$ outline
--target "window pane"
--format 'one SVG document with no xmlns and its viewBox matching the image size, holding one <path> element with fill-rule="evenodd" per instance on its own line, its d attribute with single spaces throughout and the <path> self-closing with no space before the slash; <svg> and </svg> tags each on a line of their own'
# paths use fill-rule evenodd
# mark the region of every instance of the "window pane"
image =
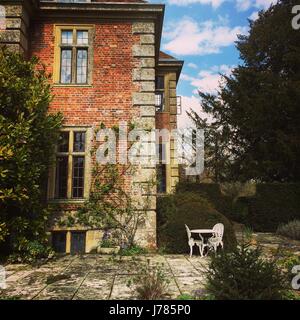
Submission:
<svg viewBox="0 0 300 320">
<path fill-rule="evenodd" d="M 164 77 L 162 76 L 157 76 L 155 79 L 156 85 L 156 89 L 159 90 L 163 90 L 164 88 Z"/>
<path fill-rule="evenodd" d="M 56 170 L 56 178 L 55 193 L 55 197 L 58 198 L 67 198 L 67 190 L 68 170 L 68 159 L 67 155 L 62 157 L 57 157 Z"/>
<path fill-rule="evenodd" d="M 61 83 L 71 83 L 72 65 L 72 50 L 68 49 L 63 49 L 61 52 Z"/>
<path fill-rule="evenodd" d="M 83 50 L 81 49 L 77 51 L 77 83 L 86 83 L 87 81 L 87 50 L 83 49 Z"/>
<path fill-rule="evenodd" d="M 164 164 L 160 164 L 162 165 L 157 166 L 157 177 L 158 181 L 157 190 L 158 193 L 165 193 L 166 191 L 166 165 Z"/>
<path fill-rule="evenodd" d="M 60 138 L 58 148 L 58 152 L 68 152 L 69 150 L 69 132 L 61 132 L 60 134 Z"/>
<path fill-rule="evenodd" d="M 72 193 L 72 197 L 75 198 L 83 198 L 84 190 L 84 157 L 73 156 L 73 178 Z"/>
<path fill-rule="evenodd" d="M 73 151 L 76 152 L 84 152 L 85 150 L 85 132 L 74 132 L 74 142 Z"/>
<path fill-rule="evenodd" d="M 161 92 L 156 92 L 155 95 L 155 102 L 156 110 L 159 111 L 163 111 L 164 109 L 164 94 Z"/>
<path fill-rule="evenodd" d="M 77 44 L 80 45 L 88 45 L 88 31 L 77 31 Z"/>
<path fill-rule="evenodd" d="M 73 44 L 73 31 L 71 30 L 65 30 L 61 32 L 61 43 L 65 45 L 68 44 Z"/>
<path fill-rule="evenodd" d="M 166 162 L 166 144 L 164 143 L 158 143 L 160 144 L 156 144 L 156 159 L 157 159 L 159 164 L 165 164 Z"/>
</svg>

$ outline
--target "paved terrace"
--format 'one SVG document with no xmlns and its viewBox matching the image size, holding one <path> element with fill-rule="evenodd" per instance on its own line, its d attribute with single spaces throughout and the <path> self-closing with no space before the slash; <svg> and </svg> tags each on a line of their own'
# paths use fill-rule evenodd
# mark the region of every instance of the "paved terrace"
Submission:
<svg viewBox="0 0 300 320">
<path fill-rule="evenodd" d="M 81 256 L 66 255 L 51 261 L 39 267 L 35 267 L 24 264 L 11 264 L 6 266 L 7 289 L 0 291 L 0 298 L 18 297 L 22 299 L 77 299 L 136 299 L 134 287 L 127 287 L 127 281 L 136 273 L 141 263 L 145 263 L 149 258 L 152 265 L 157 263 L 162 264 L 167 276 L 170 281 L 168 289 L 167 299 L 175 299 L 181 294 L 191 294 L 195 290 L 203 288 L 205 281 L 205 271 L 209 263 L 209 258 L 196 256 L 190 257 L 186 255 L 150 255 L 138 256 L 134 258 L 137 262 L 132 261 L 132 257 L 118 257 L 114 258 L 106 255 L 89 254 Z M 300 241 L 294 241 L 271 234 L 261 234 L 253 234 L 253 238 L 261 245 L 266 254 L 273 254 L 277 249 L 282 248 L 300 256 Z M 241 239 L 241 234 L 236 235 Z M 194 249 L 198 255 L 197 248 Z"/>
<path fill-rule="evenodd" d="M 134 263 L 131 257 L 118 257 L 113 259 L 109 256 L 93 254 L 79 256 L 65 256 L 53 261 L 50 261 L 39 268 L 21 264 L 11 265 L 6 266 L 7 285 L 7 289 L 0 291 L 0 297 L 19 297 L 23 299 L 65 299 L 70 300 L 85 299 L 136 299 L 134 287 L 128 287 L 127 282 L 137 271 L 138 264 Z M 135 257 L 135 260 L 141 263 L 150 258 L 150 264 L 162 263 L 167 276 L 170 281 L 168 289 L 168 299 L 176 299 L 180 294 L 187 293 L 191 293 L 202 286 L 206 269 L 208 262 L 208 258 L 192 257 L 181 255 L 148 255 Z"/>
</svg>

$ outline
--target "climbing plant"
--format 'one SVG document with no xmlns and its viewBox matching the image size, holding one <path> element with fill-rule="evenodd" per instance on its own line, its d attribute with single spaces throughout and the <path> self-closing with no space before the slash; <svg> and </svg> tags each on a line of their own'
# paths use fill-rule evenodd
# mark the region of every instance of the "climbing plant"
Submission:
<svg viewBox="0 0 300 320">
<path fill-rule="evenodd" d="M 154 177 L 142 184 L 133 184 L 132 178 L 138 171 L 139 165 L 129 163 L 125 165 L 117 164 L 101 164 L 96 161 L 97 144 L 95 143 L 91 151 L 93 163 L 91 186 L 89 199 L 85 203 L 76 213 L 71 219 L 74 224 L 79 224 L 88 227 L 106 230 L 110 230 L 112 236 L 122 248 L 129 248 L 134 246 L 138 226 L 144 223 L 147 210 L 150 208 L 150 189 L 155 185 Z M 114 130 L 118 140 L 118 128 L 114 127 L 111 129 Z M 100 129 L 104 129 L 104 125 L 100 124 Z M 95 132 L 95 141 L 99 128 Z M 130 148 L 131 144 L 127 146 Z"/>
</svg>

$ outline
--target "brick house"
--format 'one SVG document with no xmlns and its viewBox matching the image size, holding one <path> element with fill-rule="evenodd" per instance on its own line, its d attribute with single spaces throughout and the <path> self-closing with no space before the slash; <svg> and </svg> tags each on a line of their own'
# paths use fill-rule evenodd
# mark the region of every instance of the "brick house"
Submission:
<svg viewBox="0 0 300 320">
<path fill-rule="evenodd" d="M 165 5 L 157 4 L 150 4 L 142 0 L 106 0 L 76 1 L 0 0 L 0 5 L 4 6 L 6 18 L 6 29 L 0 31 L 1 42 L 13 49 L 21 52 L 27 57 L 34 55 L 40 58 L 52 76 L 52 90 L 54 97 L 48 112 L 62 112 L 64 116 L 64 124 L 61 135 L 62 143 L 58 146 L 55 166 L 49 170 L 48 195 L 48 203 L 58 203 L 62 209 L 59 214 L 66 215 L 77 209 L 89 196 L 93 163 L 90 152 L 95 127 L 103 122 L 107 128 L 116 125 L 121 121 L 135 121 L 141 129 L 175 129 L 177 125 L 177 113 L 179 100 L 175 93 L 183 62 L 160 51 L 160 44 Z M 157 187 L 151 189 L 151 207 L 148 211 L 146 221 L 138 230 L 138 243 L 144 246 L 156 247 L 156 198 L 158 193 L 171 192 L 178 181 L 178 167 L 171 159 L 171 164 L 160 164 L 152 167 L 142 166 L 134 177 L 130 177 L 128 188 L 146 181 L 150 175 L 160 178 Z M 79 227 L 62 227 L 54 223 L 50 229 L 53 243 L 57 251 L 70 253 L 89 252 L 95 248 L 102 236 L 101 230 Z M 172 160 L 174 153 L 174 143 L 170 138 L 166 150 Z"/>
</svg>

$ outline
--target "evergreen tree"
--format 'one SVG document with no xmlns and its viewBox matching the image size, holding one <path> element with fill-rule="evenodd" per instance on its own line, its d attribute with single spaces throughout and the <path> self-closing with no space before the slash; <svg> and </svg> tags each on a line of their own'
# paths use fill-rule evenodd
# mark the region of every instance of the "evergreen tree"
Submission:
<svg viewBox="0 0 300 320">
<path fill-rule="evenodd" d="M 26 61 L 21 55 L 10 52 L 6 49 L 0 49 L 0 178 L 0 240 L 4 241 L 10 239 L 10 243 L 13 244 L 13 250 L 22 251 L 28 245 L 29 241 L 38 239 L 44 236 L 45 216 L 42 201 L 42 191 L 46 181 L 48 168 L 54 153 L 54 147 L 58 139 L 58 130 L 61 124 L 62 118 L 61 114 L 48 114 L 48 107 L 51 100 L 50 86 L 48 77 L 36 58 Z"/>
<path fill-rule="evenodd" d="M 222 145 L 227 147 L 222 149 L 212 167 L 216 170 L 221 170 L 220 175 L 229 180 L 246 180 L 291 182 L 300 180 L 300 114 L 299 110 L 300 92 L 300 31 L 292 28 L 292 7 L 297 4 L 295 0 L 282 0 L 265 11 L 261 11 L 257 20 L 249 21 L 250 30 L 248 35 L 239 35 L 237 45 L 243 63 L 234 69 L 231 76 L 224 76 L 224 84 L 219 88 L 219 92 L 215 95 L 200 93 L 203 109 L 212 114 L 214 120 L 210 127 L 217 131 L 214 136 L 221 136 Z M 209 147 L 213 148 L 214 143 L 208 140 Z M 219 163 L 223 164 L 221 169 Z"/>
</svg>

